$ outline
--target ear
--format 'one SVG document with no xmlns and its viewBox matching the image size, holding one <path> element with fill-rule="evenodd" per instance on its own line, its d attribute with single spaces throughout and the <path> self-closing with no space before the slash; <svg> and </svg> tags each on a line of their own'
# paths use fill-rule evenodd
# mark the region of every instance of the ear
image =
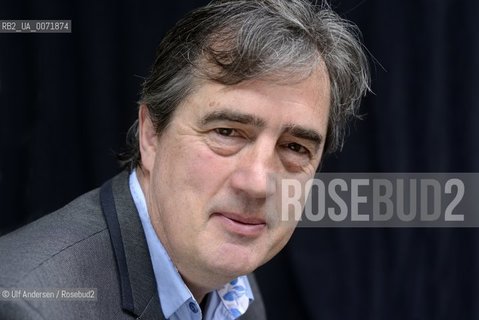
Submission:
<svg viewBox="0 0 479 320">
<path fill-rule="evenodd" d="M 147 171 L 148 173 L 152 172 L 158 147 L 158 137 L 154 126 L 152 122 L 148 111 L 147 106 L 142 104 L 139 109 L 139 113 L 138 117 L 139 121 L 139 142 L 141 157 L 141 161 L 142 169 Z"/>
</svg>

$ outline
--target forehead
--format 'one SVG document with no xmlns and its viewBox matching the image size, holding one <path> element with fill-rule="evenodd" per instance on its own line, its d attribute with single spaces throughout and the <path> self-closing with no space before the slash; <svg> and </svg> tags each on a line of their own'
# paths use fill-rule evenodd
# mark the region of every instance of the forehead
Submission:
<svg viewBox="0 0 479 320">
<path fill-rule="evenodd" d="M 199 83 L 194 91 L 178 108 L 188 108 L 192 114 L 204 117 L 204 113 L 227 109 L 254 115 L 267 123 L 276 120 L 290 121 L 299 120 L 313 125 L 326 126 L 329 114 L 330 100 L 330 87 L 328 74 L 325 68 L 318 68 L 304 79 L 297 80 L 292 74 L 291 78 L 295 81 L 276 81 L 269 79 L 249 80 L 233 85 L 225 85 L 210 81 L 203 81 Z"/>
</svg>

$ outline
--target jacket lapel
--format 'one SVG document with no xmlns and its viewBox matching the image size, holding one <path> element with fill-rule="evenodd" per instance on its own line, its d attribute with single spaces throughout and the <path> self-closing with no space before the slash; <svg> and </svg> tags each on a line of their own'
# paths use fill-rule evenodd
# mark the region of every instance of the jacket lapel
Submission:
<svg viewBox="0 0 479 320">
<path fill-rule="evenodd" d="M 163 319 L 156 286 L 155 278 L 147 245 L 140 219 L 129 189 L 129 176 L 127 172 L 123 172 L 101 186 L 100 197 L 102 208 L 108 227 L 113 248 L 115 255 L 121 290 L 122 309 L 141 319 Z"/>
</svg>

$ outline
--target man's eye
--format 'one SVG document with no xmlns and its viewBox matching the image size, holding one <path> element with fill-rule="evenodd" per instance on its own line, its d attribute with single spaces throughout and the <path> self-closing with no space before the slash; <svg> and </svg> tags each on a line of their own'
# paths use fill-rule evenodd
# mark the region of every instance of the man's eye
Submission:
<svg viewBox="0 0 479 320">
<path fill-rule="evenodd" d="M 218 134 L 224 136 L 234 136 L 235 132 L 235 130 L 230 128 L 217 128 L 213 130 Z"/>
<path fill-rule="evenodd" d="M 297 153 L 303 154 L 307 154 L 309 152 L 306 148 L 301 145 L 297 143 L 289 143 L 288 145 L 287 143 L 287 148 Z"/>
</svg>

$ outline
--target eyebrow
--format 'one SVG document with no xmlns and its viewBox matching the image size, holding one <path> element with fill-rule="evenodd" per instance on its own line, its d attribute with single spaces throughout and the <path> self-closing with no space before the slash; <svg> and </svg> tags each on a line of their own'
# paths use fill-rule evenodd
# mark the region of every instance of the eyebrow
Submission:
<svg viewBox="0 0 479 320">
<path fill-rule="evenodd" d="M 224 121 L 237 122 L 243 124 L 252 125 L 258 128 L 262 128 L 265 127 L 265 121 L 261 118 L 235 111 L 231 110 L 220 110 L 214 111 L 209 113 L 202 117 L 200 121 L 202 125 L 205 125 L 212 122 L 219 121 Z"/>
<path fill-rule="evenodd" d="M 260 129 L 266 127 L 266 122 L 264 119 L 251 115 L 232 110 L 216 110 L 208 113 L 199 120 L 202 125 L 206 125 L 212 122 L 219 121 L 226 121 L 237 122 L 243 124 L 252 125 Z M 316 152 L 323 140 L 323 136 L 315 130 L 303 127 L 303 126 L 292 124 L 288 124 L 283 128 L 283 132 L 286 132 L 295 137 L 298 138 L 310 141 L 315 144 Z"/>
<path fill-rule="evenodd" d="M 296 125 L 287 125 L 284 131 L 287 132 L 293 136 L 302 139 L 308 140 L 314 143 L 316 151 L 319 147 L 323 139 L 322 135 L 317 132 L 317 131 L 300 126 Z"/>
</svg>

